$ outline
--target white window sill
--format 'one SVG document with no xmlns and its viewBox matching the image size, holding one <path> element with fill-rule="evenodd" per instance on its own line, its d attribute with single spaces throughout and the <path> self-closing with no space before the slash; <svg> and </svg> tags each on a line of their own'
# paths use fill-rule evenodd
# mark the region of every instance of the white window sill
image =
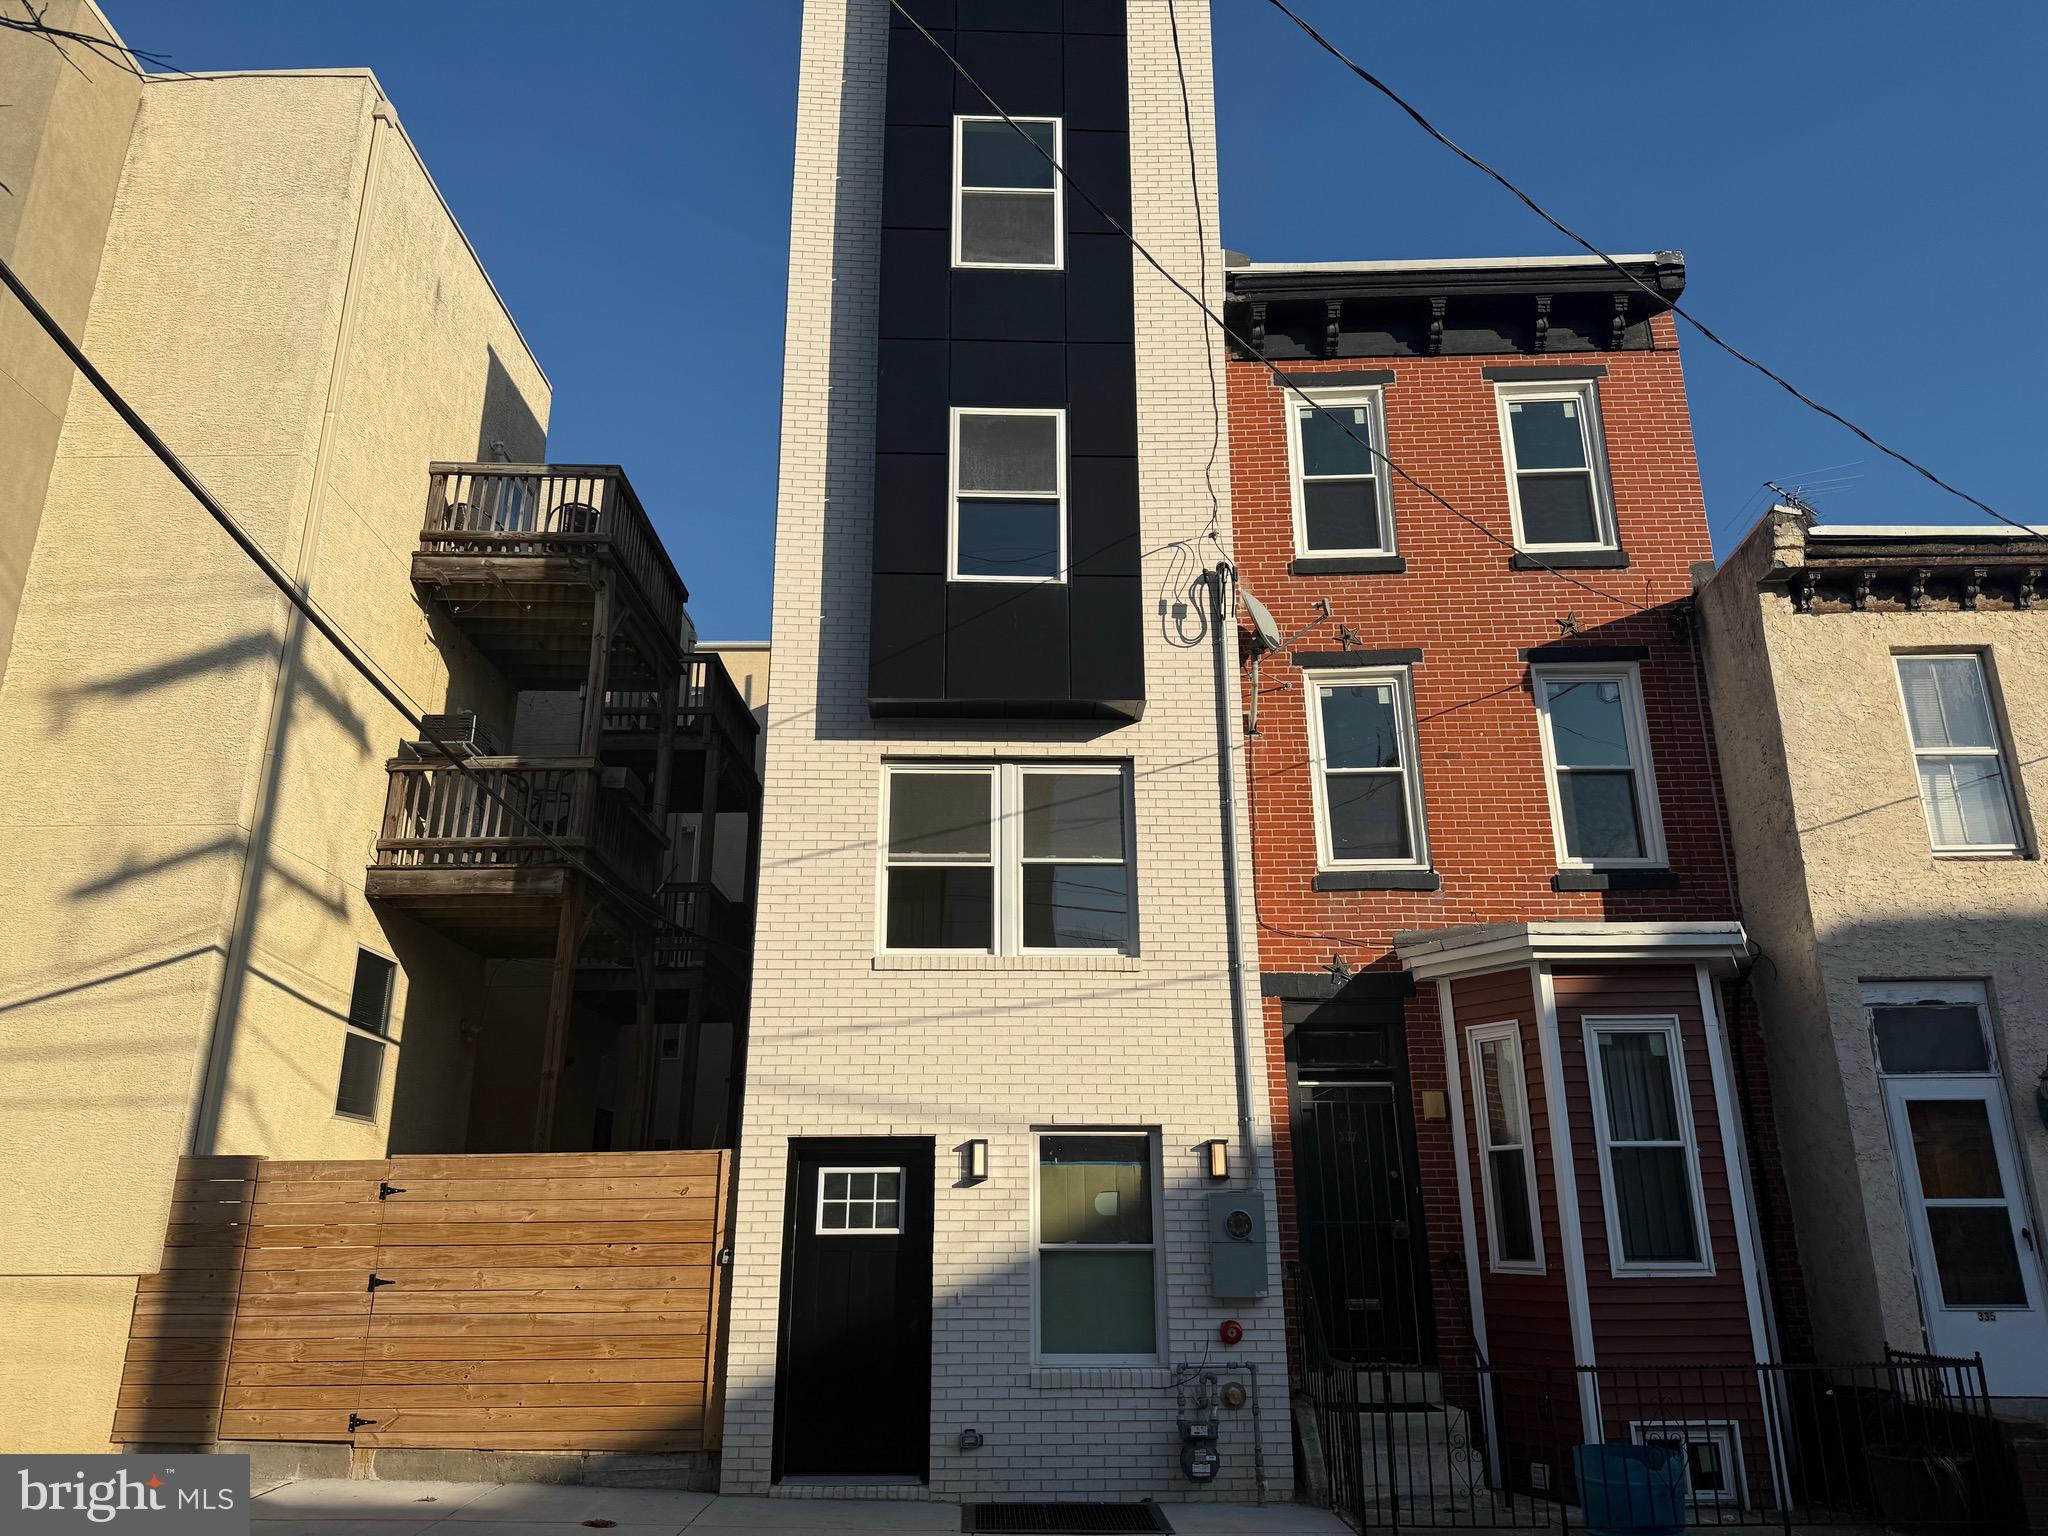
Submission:
<svg viewBox="0 0 2048 1536">
<path fill-rule="evenodd" d="M 1029 1390 L 1038 1391 L 1140 1390 L 1147 1391 L 1167 1390 L 1173 1385 L 1173 1373 L 1169 1367 L 1159 1365 L 1137 1366 L 1062 1366 L 1040 1365 L 1029 1369 L 1026 1384 Z"/>
<path fill-rule="evenodd" d="M 917 971 L 959 972 L 965 971 L 1030 972 L 1136 972 L 1142 964 L 1135 956 L 1107 953 L 998 955 L 975 952 L 957 953 L 882 953 L 872 957 L 871 966 L 874 971 L 902 972 Z"/>
</svg>

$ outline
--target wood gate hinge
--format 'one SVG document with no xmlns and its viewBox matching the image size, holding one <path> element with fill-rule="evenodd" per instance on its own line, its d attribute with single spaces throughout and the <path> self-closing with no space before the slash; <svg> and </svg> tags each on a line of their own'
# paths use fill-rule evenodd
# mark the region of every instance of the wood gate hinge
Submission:
<svg viewBox="0 0 2048 1536">
<path fill-rule="evenodd" d="M 372 1272 L 369 1276 L 366 1290 L 372 1293 L 380 1287 L 396 1284 L 396 1280 L 383 1278 Z"/>
</svg>

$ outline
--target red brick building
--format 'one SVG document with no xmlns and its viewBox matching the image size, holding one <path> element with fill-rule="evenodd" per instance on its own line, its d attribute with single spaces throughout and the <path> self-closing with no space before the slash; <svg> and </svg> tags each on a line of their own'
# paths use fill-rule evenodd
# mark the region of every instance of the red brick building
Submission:
<svg viewBox="0 0 2048 1536">
<path fill-rule="evenodd" d="M 1295 1312 L 1330 1357 L 1411 1367 L 1410 1390 L 1440 1397 L 1478 1359 L 1497 1367 L 1748 1366 L 1803 1331 L 1790 1263 L 1767 1088 L 1740 977 L 1747 964 L 1690 603 L 1692 564 L 1712 558 L 1673 321 L 1631 280 L 1591 258 L 1299 266 L 1236 263 L 1228 273 L 1231 329 L 1253 349 L 1228 365 L 1235 557 L 1243 584 L 1273 615 L 1281 649 L 1246 638 L 1245 697 L 1264 1022 L 1277 1071 L 1270 1085 L 1284 1254 L 1298 1283 Z M 1567 1477 L 1571 1442 L 1680 1435 L 1730 1488 L 1768 1475 L 1763 1427 L 1742 1394 L 1676 1420 L 1602 1374 L 1509 1481 Z M 1631 274 L 1675 299 L 1685 280 L 1680 256 L 1625 257 Z"/>
</svg>

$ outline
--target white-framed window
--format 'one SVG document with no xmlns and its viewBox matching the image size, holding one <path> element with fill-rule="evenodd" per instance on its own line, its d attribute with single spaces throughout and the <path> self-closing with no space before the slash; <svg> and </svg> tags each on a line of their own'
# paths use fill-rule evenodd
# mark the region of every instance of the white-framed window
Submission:
<svg viewBox="0 0 2048 1536">
<path fill-rule="evenodd" d="M 1389 480 L 1375 451 L 1384 454 L 1384 401 L 1379 387 L 1315 388 L 1312 406 L 1291 390 L 1284 392 L 1287 412 L 1295 551 L 1305 557 L 1393 554 L 1396 550 Z"/>
<path fill-rule="evenodd" d="M 1975 652 L 1947 654 L 1907 654 L 1895 658 L 1902 703 L 1932 850 L 1936 854 L 2013 854 L 2022 849 L 2004 748 L 1982 657 Z"/>
<path fill-rule="evenodd" d="M 1510 1021 L 1473 1028 L 1468 1038 L 1481 1156 L 1481 1175 L 1488 1224 L 1490 1266 L 1494 1271 L 1542 1273 L 1545 1267 L 1537 1205 L 1537 1184 L 1518 1023 Z"/>
<path fill-rule="evenodd" d="M 926 763 L 892 763 L 885 767 L 881 944 L 890 951 L 975 951 L 1005 954 L 1135 950 L 1130 778 L 1125 765 L 1096 763 Z"/>
<path fill-rule="evenodd" d="M 1573 664 L 1532 667 L 1530 678 L 1540 723 L 1557 856 L 1561 867 L 1657 867 L 1666 864 L 1666 852 L 1638 668 L 1633 664 L 1598 666 Z"/>
<path fill-rule="evenodd" d="M 1035 582 L 1066 580 L 1066 410 L 954 407 L 950 416 L 950 468 L 949 575 L 952 580 Z"/>
<path fill-rule="evenodd" d="M 1305 674 L 1319 869 L 1427 868 L 1427 834 L 1417 757 L 1409 673 L 1403 668 L 1350 671 L 1312 670 Z"/>
<path fill-rule="evenodd" d="M 1878 1070 L 1886 1076 L 1929 1075 L 1994 1075 L 1999 1068 L 1989 1029 L 1987 991 L 1980 981 L 1916 981 L 1912 982 L 1864 982 L 1862 989 Z"/>
<path fill-rule="evenodd" d="M 1159 1358 L 1163 1306 L 1158 1248 L 1155 1138 L 1148 1132 L 1040 1132 L 1034 1198 L 1034 1337 L 1036 1358 L 1045 1363 L 1150 1364 Z"/>
<path fill-rule="evenodd" d="M 1496 383 L 1496 398 L 1517 548 L 1537 553 L 1616 549 L 1618 545 L 1596 387 L 1590 382 Z"/>
<path fill-rule="evenodd" d="M 1745 1506 L 1745 1484 L 1739 1428 L 1732 1420 L 1662 1419 L 1630 1422 L 1632 1443 L 1644 1446 L 1670 1446 L 1685 1455 L 1688 1493 L 1694 1502 Z"/>
<path fill-rule="evenodd" d="M 1059 118 L 954 117 L 952 264 L 957 267 L 1010 268 L 1057 270 L 1064 266 L 1064 187 L 1055 167 L 1063 164 L 1063 124 Z"/>
<path fill-rule="evenodd" d="M 903 1167 L 894 1166 L 824 1167 L 819 1170 L 818 1197 L 814 1230 L 820 1236 L 896 1235 L 902 1232 Z"/>
<path fill-rule="evenodd" d="M 1696 1137 L 1687 1082 L 1680 1023 L 1676 1017 L 1585 1018 L 1581 1021 L 1596 1126 L 1611 1265 L 1614 1275 L 1713 1273 Z"/>
<path fill-rule="evenodd" d="M 375 1121 L 380 1100 L 382 1071 L 389 1040 L 396 962 L 366 949 L 359 948 L 348 1009 L 334 1113 L 344 1117 Z"/>
</svg>

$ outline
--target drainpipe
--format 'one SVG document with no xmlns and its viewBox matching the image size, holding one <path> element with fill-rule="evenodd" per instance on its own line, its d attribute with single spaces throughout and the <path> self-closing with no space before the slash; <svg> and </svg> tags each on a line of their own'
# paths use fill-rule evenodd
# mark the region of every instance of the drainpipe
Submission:
<svg viewBox="0 0 2048 1536">
<path fill-rule="evenodd" d="M 276 815 L 295 681 L 301 667 L 306 626 L 303 614 L 291 611 L 279 660 L 265 735 L 262 774 L 244 848 L 241 875 L 215 1012 L 208 1030 L 187 1143 L 189 1156 L 215 1155 L 222 1103 L 235 1032 L 243 1004 L 269 853 L 269 833 Z M 363 270 L 375 209 L 383 144 L 397 121 L 388 102 L 379 94 L 370 112 L 369 139 L 306 514 L 306 522 L 292 570 L 293 583 L 304 592 L 315 569 L 326 508 L 348 358 L 358 313 Z"/>
<path fill-rule="evenodd" d="M 1240 884 L 1235 809 L 1235 764 L 1231 730 L 1233 678 L 1225 643 L 1235 627 L 1225 624 L 1232 610 L 1227 588 L 1235 574 L 1228 562 L 1220 562 L 1202 578 L 1209 589 L 1212 650 L 1214 671 L 1225 917 L 1235 1060 L 1239 1139 L 1250 1190 L 1260 1190 L 1262 1183 L 1256 1140 L 1249 1029 L 1250 1008 L 1242 939 Z"/>
</svg>

